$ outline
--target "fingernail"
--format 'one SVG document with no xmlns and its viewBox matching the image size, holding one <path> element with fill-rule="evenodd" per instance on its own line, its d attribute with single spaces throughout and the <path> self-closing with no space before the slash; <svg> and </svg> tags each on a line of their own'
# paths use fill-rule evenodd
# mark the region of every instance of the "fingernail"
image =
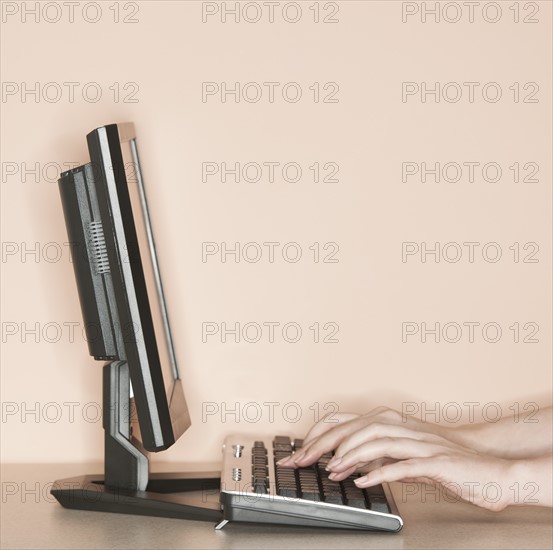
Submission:
<svg viewBox="0 0 553 550">
<path fill-rule="evenodd" d="M 354 482 L 356 486 L 363 486 L 367 481 L 367 477 L 365 476 L 364 476 L 354 479 Z"/>
<path fill-rule="evenodd" d="M 296 458 L 293 457 L 293 459 L 294 463 L 298 464 L 300 462 L 305 461 L 309 462 L 312 459 L 313 455 L 309 453 L 301 453 L 301 455 Z"/>
<path fill-rule="evenodd" d="M 336 473 L 332 473 L 331 474 L 330 473 L 328 477 L 330 480 L 334 480 L 337 474 Z"/>
<path fill-rule="evenodd" d="M 329 471 L 334 467 L 341 463 L 342 462 L 342 458 L 340 457 L 333 457 L 329 462 L 326 467 L 326 470 Z"/>
<path fill-rule="evenodd" d="M 291 456 L 291 455 L 277 461 L 276 463 L 277 465 L 281 465 L 290 460 Z"/>
</svg>

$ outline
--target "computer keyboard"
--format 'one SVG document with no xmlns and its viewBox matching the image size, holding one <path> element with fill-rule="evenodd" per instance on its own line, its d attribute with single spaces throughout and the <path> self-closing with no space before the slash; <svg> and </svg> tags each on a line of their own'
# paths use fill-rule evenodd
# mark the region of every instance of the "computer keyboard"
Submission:
<svg viewBox="0 0 553 550">
<path fill-rule="evenodd" d="M 325 468 L 332 457 L 332 452 L 324 455 L 311 467 L 295 468 L 277 466 L 276 462 L 300 448 L 303 441 L 283 436 L 254 438 L 250 436 L 227 436 L 223 448 L 223 465 L 221 481 L 221 502 L 224 518 L 216 528 L 220 529 L 230 522 L 250 522 L 370 530 L 399 531 L 403 524 L 388 486 L 384 484 L 362 490 L 354 484 L 355 474 L 340 482 L 329 479 Z"/>
</svg>

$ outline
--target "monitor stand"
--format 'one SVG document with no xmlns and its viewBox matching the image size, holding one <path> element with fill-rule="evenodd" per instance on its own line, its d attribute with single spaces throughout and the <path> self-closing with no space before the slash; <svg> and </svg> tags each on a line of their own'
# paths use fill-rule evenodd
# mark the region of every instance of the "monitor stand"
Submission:
<svg viewBox="0 0 553 550">
<path fill-rule="evenodd" d="M 105 454 L 104 475 L 89 475 L 59 480 L 52 485 L 51 494 L 66 508 L 96 511 L 219 522 L 223 517 L 219 503 L 207 501 L 207 495 L 216 493 L 220 486 L 220 472 L 206 472 L 149 474 L 148 458 L 139 442 L 131 436 L 130 382 L 128 366 L 125 361 L 114 361 L 103 366 L 103 425 L 105 432 Z M 186 495 L 176 494 L 190 491 L 202 491 L 202 498 L 193 498 Z"/>
</svg>

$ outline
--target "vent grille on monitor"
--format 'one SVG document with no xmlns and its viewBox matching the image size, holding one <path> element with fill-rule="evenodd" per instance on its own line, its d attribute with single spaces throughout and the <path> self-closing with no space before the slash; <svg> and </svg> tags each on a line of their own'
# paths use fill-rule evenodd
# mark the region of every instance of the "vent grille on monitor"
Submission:
<svg viewBox="0 0 553 550">
<path fill-rule="evenodd" d="M 91 245 L 92 261 L 95 264 L 97 273 L 102 274 L 110 271 L 106 244 L 101 221 L 93 221 L 89 223 L 89 236 Z"/>
</svg>

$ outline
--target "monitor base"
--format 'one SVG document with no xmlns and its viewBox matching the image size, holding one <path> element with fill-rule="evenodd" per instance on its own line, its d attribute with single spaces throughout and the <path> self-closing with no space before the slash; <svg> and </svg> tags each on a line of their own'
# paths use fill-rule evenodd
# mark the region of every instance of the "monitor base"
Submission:
<svg viewBox="0 0 553 550">
<path fill-rule="evenodd" d="M 103 424 L 105 433 L 104 474 L 83 476 L 55 481 L 50 493 L 66 508 L 85 510 L 219 522 L 223 518 L 220 503 L 208 502 L 207 496 L 218 492 L 221 480 L 221 472 L 162 473 L 150 474 L 148 455 L 137 438 L 133 437 L 131 428 L 132 408 L 130 396 L 130 381 L 128 365 L 125 361 L 112 361 L 103 367 Z M 175 493 L 180 493 L 201 490 L 201 499 Z"/>
<path fill-rule="evenodd" d="M 207 502 L 207 495 L 216 493 L 220 486 L 220 472 L 193 472 L 183 473 L 150 474 L 148 484 L 145 491 L 127 489 L 120 487 L 108 487 L 104 485 L 104 477 L 100 475 L 90 475 L 64 479 L 56 481 L 50 492 L 64 508 L 172 518 L 218 522 L 224 519 L 219 502 Z M 202 491 L 201 499 L 174 493 L 180 493 L 189 491 Z"/>
</svg>

